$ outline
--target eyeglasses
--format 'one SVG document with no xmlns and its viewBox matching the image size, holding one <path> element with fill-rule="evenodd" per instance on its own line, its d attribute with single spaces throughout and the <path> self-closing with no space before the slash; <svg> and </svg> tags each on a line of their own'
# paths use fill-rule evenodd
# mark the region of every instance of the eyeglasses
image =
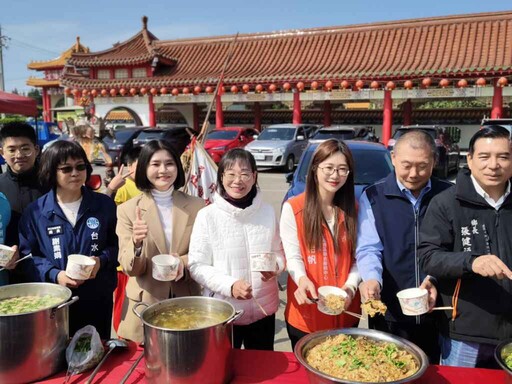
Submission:
<svg viewBox="0 0 512 384">
<path fill-rule="evenodd" d="M 335 173 L 335 172 L 339 175 L 343 177 L 347 177 L 350 172 L 351 171 L 347 168 L 337 168 L 330 166 L 326 166 L 324 167 L 319 167 L 317 168 L 321 169 L 324 174 L 324 175 L 329 176 Z"/>
<path fill-rule="evenodd" d="M 87 169 L 87 165 L 85 164 L 79 164 L 75 166 L 68 166 L 58 167 L 57 170 L 58 170 L 65 174 L 68 174 L 75 170 L 79 172 L 85 171 Z"/>
<path fill-rule="evenodd" d="M 23 157 L 28 157 L 32 155 L 35 149 L 29 146 L 18 147 L 10 147 L 5 150 L 4 153 L 10 157 L 15 157 L 17 152 L 18 153 Z"/>
<path fill-rule="evenodd" d="M 237 179 L 239 177 L 242 182 L 246 182 L 250 180 L 252 180 L 251 179 L 253 175 L 249 173 L 238 174 L 234 173 L 224 173 L 224 179 L 225 177 L 226 181 L 231 182 Z"/>
</svg>

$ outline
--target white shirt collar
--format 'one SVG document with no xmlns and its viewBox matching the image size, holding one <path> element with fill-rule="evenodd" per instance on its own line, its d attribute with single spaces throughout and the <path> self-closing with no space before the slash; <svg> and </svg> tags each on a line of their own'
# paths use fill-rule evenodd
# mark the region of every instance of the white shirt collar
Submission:
<svg viewBox="0 0 512 384">
<path fill-rule="evenodd" d="M 487 203 L 495 209 L 498 210 L 501 206 L 511 191 L 511 185 L 510 181 L 507 182 L 507 186 L 504 194 L 496 201 L 492 198 L 490 196 L 479 184 L 473 175 L 470 175 L 473 185 L 477 194 L 484 198 Z"/>
</svg>

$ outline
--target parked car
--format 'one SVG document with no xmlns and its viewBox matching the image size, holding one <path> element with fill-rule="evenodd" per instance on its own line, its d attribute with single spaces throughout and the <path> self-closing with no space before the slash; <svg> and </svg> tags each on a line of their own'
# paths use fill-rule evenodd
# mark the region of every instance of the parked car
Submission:
<svg viewBox="0 0 512 384">
<path fill-rule="evenodd" d="M 482 128 L 486 126 L 499 126 L 503 127 L 507 129 L 512 133 L 512 118 L 501 118 L 497 119 L 485 118 L 482 121 L 481 126 Z"/>
<path fill-rule="evenodd" d="M 114 165 L 120 166 L 124 162 L 124 158 L 125 154 L 129 152 L 133 147 L 133 139 L 137 137 L 142 130 L 149 127 L 132 127 L 130 128 L 125 128 L 110 130 L 108 134 L 103 138 L 103 142 L 108 152 L 111 157 Z"/>
<path fill-rule="evenodd" d="M 311 137 L 309 141 L 312 142 L 318 142 L 333 138 L 340 140 L 363 140 L 375 142 L 378 142 L 378 138 L 375 136 L 373 127 L 350 126 L 348 125 L 333 125 L 335 126 L 323 127 L 317 130 Z"/>
<path fill-rule="evenodd" d="M 269 126 L 252 142 L 244 148 L 252 153 L 256 161 L 258 167 L 274 167 L 284 168 L 285 171 L 290 172 L 293 170 L 307 146 L 310 135 L 316 131 L 317 125 L 299 124 L 281 124 Z"/>
<path fill-rule="evenodd" d="M 381 144 L 362 141 L 349 140 L 345 142 L 353 154 L 355 170 L 354 174 L 355 190 L 355 195 L 358 200 L 364 188 L 387 176 L 393 169 L 389 151 Z M 287 174 L 286 179 L 290 186 L 284 198 L 285 201 L 304 192 L 307 173 L 314 152 L 320 143 L 310 143 L 300 160 L 296 172 Z"/>
<path fill-rule="evenodd" d="M 187 125 L 181 124 L 174 125 L 163 128 L 148 128 L 144 129 L 134 138 L 133 143 L 134 146 L 141 146 L 152 140 L 161 139 L 169 141 L 174 148 L 178 153 L 179 156 L 184 152 L 187 146 L 190 142 L 192 136 L 196 136 L 199 134 Z"/>
<path fill-rule="evenodd" d="M 211 131 L 207 135 L 204 144 L 205 149 L 213 159 L 215 163 L 219 163 L 223 155 L 230 149 L 240 147 L 245 147 L 246 145 L 254 140 L 254 136 L 258 136 L 258 132 L 254 128 L 236 127 L 222 127 Z"/>
<path fill-rule="evenodd" d="M 457 144 L 460 139 L 460 129 L 456 127 L 451 127 L 449 130 L 444 127 L 433 125 L 415 125 L 413 126 L 404 126 L 397 129 L 388 143 L 388 150 L 392 150 L 398 138 L 411 129 L 419 129 L 424 131 L 431 135 L 435 142 L 437 150 L 437 162 L 434 170 L 440 177 L 447 178 L 451 170 L 458 170 L 460 162 L 460 149 Z"/>
</svg>

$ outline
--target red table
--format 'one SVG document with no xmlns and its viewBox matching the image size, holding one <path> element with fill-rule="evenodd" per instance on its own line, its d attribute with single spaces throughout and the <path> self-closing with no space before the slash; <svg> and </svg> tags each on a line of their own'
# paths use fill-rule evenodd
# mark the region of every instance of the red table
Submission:
<svg viewBox="0 0 512 384">
<path fill-rule="evenodd" d="M 306 371 L 297 361 L 291 352 L 275 352 L 244 350 L 234 350 L 234 378 L 231 384 L 269 383 L 284 384 L 308 384 Z M 505 372 L 498 370 L 462 368 L 454 367 L 430 366 L 422 378 L 414 383 L 419 384 L 500 384 L 505 382 Z M 113 352 L 94 379 L 93 384 L 118 384 L 132 364 L 142 352 L 132 343 L 127 351 Z M 146 383 L 144 375 L 144 361 L 142 360 L 128 380 L 127 384 L 141 384 Z M 74 376 L 68 383 L 72 384 L 85 383 L 91 372 L 90 371 Z M 66 373 L 62 373 L 41 382 L 47 384 L 62 384 Z"/>
</svg>

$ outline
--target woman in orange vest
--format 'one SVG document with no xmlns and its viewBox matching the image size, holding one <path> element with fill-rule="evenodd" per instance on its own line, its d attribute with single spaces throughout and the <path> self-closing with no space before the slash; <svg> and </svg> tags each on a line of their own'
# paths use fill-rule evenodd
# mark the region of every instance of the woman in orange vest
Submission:
<svg viewBox="0 0 512 384">
<path fill-rule="evenodd" d="M 345 302 L 345 309 L 360 313 L 360 299 L 357 290 L 359 275 L 354 257 L 356 242 L 356 205 L 354 191 L 353 157 L 346 144 L 333 138 L 320 144 L 314 153 L 307 176 L 305 192 L 287 201 L 283 206 L 280 225 L 281 237 L 284 247 L 289 275 L 287 286 L 287 305 L 285 311 L 287 329 L 293 348 L 298 340 L 306 334 L 321 330 L 357 326 L 358 320 L 343 313 L 337 316 L 326 315 L 319 311 L 310 298 L 318 299 L 317 290 L 319 286 L 336 286 L 344 289 L 348 296 Z"/>
</svg>

